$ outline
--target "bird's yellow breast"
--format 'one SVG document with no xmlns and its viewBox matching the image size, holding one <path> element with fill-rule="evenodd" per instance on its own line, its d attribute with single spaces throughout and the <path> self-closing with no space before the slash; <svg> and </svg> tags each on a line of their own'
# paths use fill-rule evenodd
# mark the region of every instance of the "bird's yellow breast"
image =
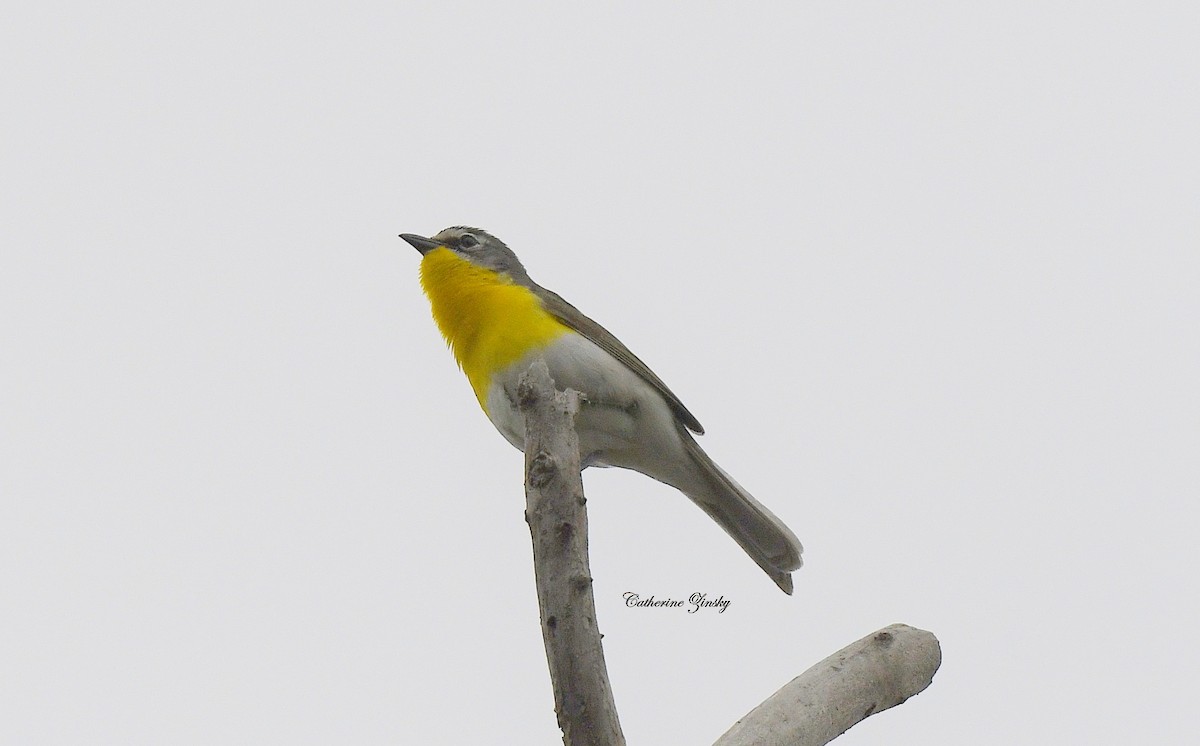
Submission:
<svg viewBox="0 0 1200 746">
<path fill-rule="evenodd" d="M 571 330 L 544 310 L 539 300 L 528 288 L 515 284 L 507 276 L 473 264 L 446 248 L 437 248 L 425 254 L 421 263 L 420 278 L 423 289 L 430 300 L 435 321 L 470 383 L 481 406 L 487 411 L 487 395 L 491 377 L 530 352 L 542 347 Z"/>
</svg>

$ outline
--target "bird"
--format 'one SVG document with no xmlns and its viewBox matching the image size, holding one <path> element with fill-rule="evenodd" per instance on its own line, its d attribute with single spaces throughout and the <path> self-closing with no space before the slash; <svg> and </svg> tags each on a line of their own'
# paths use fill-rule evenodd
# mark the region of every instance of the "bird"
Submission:
<svg viewBox="0 0 1200 746">
<path fill-rule="evenodd" d="M 504 242 L 482 229 L 456 225 L 428 237 L 407 233 L 399 235 L 422 255 L 419 276 L 436 324 L 489 420 L 512 445 L 524 452 L 524 423 L 517 404 L 517 381 L 535 359 L 543 359 L 557 388 L 579 391 L 581 400 L 575 419 L 581 467 L 616 467 L 634 470 L 679 490 L 713 519 L 787 595 L 794 593 L 791 572 L 801 567 L 803 547 L 792 531 L 708 456 L 693 436 L 705 432 L 699 421 L 655 373 L 610 332 L 555 293 L 534 282 L 515 253 Z"/>
</svg>

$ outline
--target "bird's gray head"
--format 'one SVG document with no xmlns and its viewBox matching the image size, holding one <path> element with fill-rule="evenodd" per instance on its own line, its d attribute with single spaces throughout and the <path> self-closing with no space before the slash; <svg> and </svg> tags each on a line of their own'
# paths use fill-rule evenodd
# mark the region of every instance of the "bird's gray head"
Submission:
<svg viewBox="0 0 1200 746">
<path fill-rule="evenodd" d="M 426 238 L 412 234 L 401 234 L 402 238 L 412 245 L 423 255 L 437 248 L 446 248 L 463 258 L 479 266 L 510 275 L 514 280 L 528 281 L 528 275 L 520 261 L 511 249 L 499 239 L 481 229 L 464 226 L 457 226 L 442 230 L 431 238 Z"/>
</svg>

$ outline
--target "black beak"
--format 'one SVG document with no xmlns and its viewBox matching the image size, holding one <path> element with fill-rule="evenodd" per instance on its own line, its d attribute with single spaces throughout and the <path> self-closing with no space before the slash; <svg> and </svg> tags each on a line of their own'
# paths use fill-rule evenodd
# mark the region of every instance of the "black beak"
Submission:
<svg viewBox="0 0 1200 746">
<path fill-rule="evenodd" d="M 443 245 L 430 239 L 419 235 L 406 233 L 399 236 L 414 247 L 423 255 L 430 251 Z"/>
</svg>

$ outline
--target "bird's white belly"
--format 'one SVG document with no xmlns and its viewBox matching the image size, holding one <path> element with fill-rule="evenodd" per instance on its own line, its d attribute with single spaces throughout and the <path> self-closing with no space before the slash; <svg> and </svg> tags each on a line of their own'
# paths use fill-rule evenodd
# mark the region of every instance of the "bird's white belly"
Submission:
<svg viewBox="0 0 1200 746">
<path fill-rule="evenodd" d="M 668 405 L 656 389 L 585 337 L 572 333 L 558 338 L 545 348 L 526 356 L 492 378 L 487 397 L 488 416 L 505 438 L 520 450 L 524 449 L 524 420 L 516 405 L 516 391 L 519 378 L 539 356 L 545 360 L 551 377 L 559 390 L 572 389 L 584 395 L 575 423 L 580 443 L 580 455 L 584 466 L 618 466 L 635 469 L 663 481 L 666 474 L 650 473 L 662 470 L 654 465 L 677 460 L 683 454 L 677 427 Z"/>
</svg>

